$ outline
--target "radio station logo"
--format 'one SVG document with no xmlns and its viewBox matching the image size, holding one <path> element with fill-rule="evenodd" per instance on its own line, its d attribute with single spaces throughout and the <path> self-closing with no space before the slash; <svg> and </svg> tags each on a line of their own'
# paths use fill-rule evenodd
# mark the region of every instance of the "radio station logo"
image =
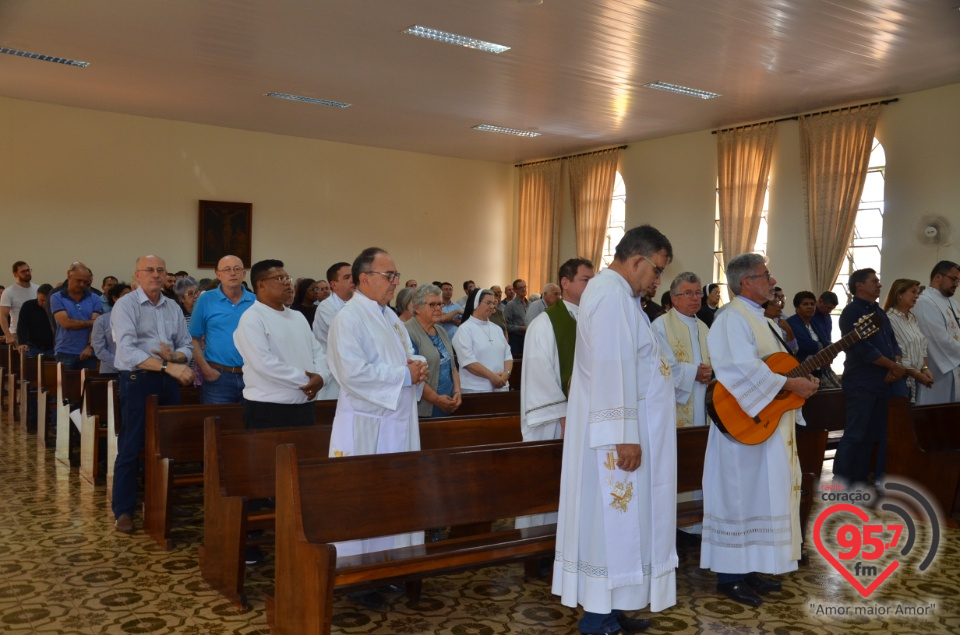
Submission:
<svg viewBox="0 0 960 635">
<path fill-rule="evenodd" d="M 897 503 L 904 499 L 925 514 L 930 526 L 930 545 L 917 567 L 922 573 L 930 566 L 938 549 L 940 537 L 939 517 L 933 505 L 916 487 L 892 479 L 884 482 L 874 495 L 870 490 L 845 491 L 841 483 L 831 483 L 821 486 L 821 497 L 826 503 L 835 502 L 820 513 L 814 524 L 813 537 L 817 550 L 863 598 L 868 598 L 896 571 L 917 560 L 920 554 L 910 555 L 918 547 L 917 528 L 911 515 Z M 883 510 L 898 515 L 899 522 L 874 522 L 863 507 Z M 824 526 L 835 540 L 837 547 L 824 543 Z M 889 558 L 892 549 L 896 554 Z"/>
</svg>

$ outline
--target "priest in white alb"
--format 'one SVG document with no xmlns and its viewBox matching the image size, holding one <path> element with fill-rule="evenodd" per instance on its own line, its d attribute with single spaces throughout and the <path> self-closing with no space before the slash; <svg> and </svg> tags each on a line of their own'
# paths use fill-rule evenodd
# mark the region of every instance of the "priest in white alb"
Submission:
<svg viewBox="0 0 960 635">
<path fill-rule="evenodd" d="M 913 310 L 920 328 L 927 340 L 927 358 L 933 378 L 933 387 L 917 386 L 917 405 L 960 402 L 960 305 L 954 297 L 960 278 L 960 265 L 950 261 L 941 261 L 932 269 L 930 285 L 922 292 Z"/>
<path fill-rule="evenodd" d="M 614 262 L 591 281 L 582 295 L 577 322 L 576 348 L 567 409 L 553 585 L 553 591 L 565 606 L 582 606 L 585 612 L 578 625 L 581 633 L 641 632 L 650 626 L 649 620 L 630 618 L 622 612 L 650 607 L 651 611 L 663 611 L 676 603 L 676 444 L 674 393 L 670 370 L 641 306 L 641 295 L 662 272 L 673 256 L 670 242 L 661 232 L 647 225 L 628 230 L 616 248 Z"/>
<path fill-rule="evenodd" d="M 567 397 L 572 373 L 576 339 L 576 324 L 580 299 L 587 284 L 594 275 L 594 266 L 588 259 L 574 258 L 566 261 L 559 268 L 561 299 L 535 318 L 528 326 L 521 372 L 521 429 L 523 440 L 528 442 L 562 438 L 567 408 Z M 515 524 L 517 529 L 556 523 L 557 513 L 517 517 Z"/>
<path fill-rule="evenodd" d="M 695 273 L 685 272 L 678 275 L 671 284 L 670 291 L 673 308 L 653 322 L 652 327 L 660 342 L 670 365 L 676 393 L 677 413 L 677 427 L 705 426 L 707 422 L 705 399 L 707 387 L 713 376 L 707 344 L 708 326 L 696 316 L 702 304 L 702 283 Z"/>
<path fill-rule="evenodd" d="M 418 398 L 428 374 L 426 363 L 415 356 L 407 330 L 389 305 L 400 279 L 395 263 L 388 253 L 378 248 L 368 248 L 359 255 L 352 265 L 352 274 L 356 284 L 356 293 L 336 315 L 329 330 L 327 342 L 327 364 L 341 387 L 330 442 L 329 457 L 392 453 L 420 449 L 417 407 Z M 337 543 L 338 556 L 352 555 L 424 543 L 424 532 Z"/>
<path fill-rule="evenodd" d="M 767 440 L 755 445 L 746 445 L 725 434 L 716 426 L 710 427 L 703 474 L 704 514 L 701 548 L 701 567 L 716 572 L 718 592 L 738 602 L 752 606 L 763 604 L 760 594 L 781 590 L 781 582 L 759 574 L 780 574 L 796 570 L 801 553 L 801 530 L 799 520 L 800 482 L 801 476 L 795 441 L 795 425 L 803 422 L 798 408 L 782 414 L 777 428 Z M 789 379 L 770 370 L 763 360 L 773 353 L 788 351 L 772 320 L 765 318 L 762 304 L 772 299 L 776 280 L 770 275 L 762 255 L 749 252 L 731 259 L 725 270 L 730 291 L 736 296 L 716 318 L 708 334 L 708 351 L 717 380 L 726 388 L 749 418 L 755 416 L 783 390 L 791 391 L 806 399 L 816 392 L 819 381 L 811 376 Z"/>
</svg>

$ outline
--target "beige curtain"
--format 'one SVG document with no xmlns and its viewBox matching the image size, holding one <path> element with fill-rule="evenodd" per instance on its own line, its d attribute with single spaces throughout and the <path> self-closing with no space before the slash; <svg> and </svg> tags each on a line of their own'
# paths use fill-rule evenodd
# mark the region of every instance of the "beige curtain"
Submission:
<svg viewBox="0 0 960 635">
<path fill-rule="evenodd" d="M 723 265 L 737 255 L 753 251 L 759 229 L 770 168 L 776 122 L 772 122 L 726 130 L 718 132 L 718 183 L 721 245 Z"/>
<path fill-rule="evenodd" d="M 518 251 L 519 277 L 526 281 L 531 292 L 538 292 L 546 282 L 553 280 L 559 265 L 559 222 L 561 206 L 561 178 L 562 160 L 549 161 L 520 167 L 519 226 Z"/>
<path fill-rule="evenodd" d="M 815 294 L 831 289 L 837 277 L 853 232 L 857 213 L 866 177 L 880 105 L 875 104 L 800 117 L 800 138 L 809 263 Z"/>
<path fill-rule="evenodd" d="M 602 263 L 602 255 L 612 201 L 620 152 L 619 148 L 574 157 L 569 159 L 568 168 L 570 189 L 576 232 L 576 246 L 578 255 L 591 261 L 598 271 Z"/>
</svg>

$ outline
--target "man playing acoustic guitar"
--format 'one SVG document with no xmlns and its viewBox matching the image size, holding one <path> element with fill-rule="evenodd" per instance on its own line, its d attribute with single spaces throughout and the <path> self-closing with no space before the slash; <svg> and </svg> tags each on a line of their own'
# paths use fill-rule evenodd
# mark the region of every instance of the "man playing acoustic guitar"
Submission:
<svg viewBox="0 0 960 635">
<path fill-rule="evenodd" d="M 781 582 L 763 577 L 759 573 L 777 575 L 797 569 L 800 553 L 801 529 L 799 523 L 800 473 L 793 428 L 801 418 L 800 408 L 785 411 L 780 418 L 777 429 L 769 438 L 752 446 L 735 440 L 715 426 L 711 426 L 705 458 L 703 479 L 704 515 L 701 558 L 701 567 L 718 572 L 718 592 L 742 603 L 757 607 L 763 602 L 759 594 L 780 590 Z M 735 298 L 722 313 L 717 315 L 708 337 L 708 350 L 717 379 L 733 396 L 746 415 L 754 417 L 784 390 L 806 399 L 816 392 L 820 382 L 811 376 L 789 378 L 773 372 L 763 361 L 773 353 L 788 351 L 778 330 L 763 314 L 762 304 L 772 299 L 776 281 L 769 272 L 762 254 L 748 253 L 733 258 L 726 266 L 727 283 Z"/>
</svg>

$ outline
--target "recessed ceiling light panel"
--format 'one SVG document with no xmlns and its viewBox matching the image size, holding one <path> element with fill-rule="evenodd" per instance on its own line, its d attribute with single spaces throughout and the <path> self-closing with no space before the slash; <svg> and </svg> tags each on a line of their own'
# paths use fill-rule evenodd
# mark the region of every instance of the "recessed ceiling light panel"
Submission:
<svg viewBox="0 0 960 635">
<path fill-rule="evenodd" d="M 658 81 L 650 83 L 644 85 L 644 87 L 651 88 L 684 95 L 696 97 L 702 99 L 713 99 L 721 96 L 720 94 L 702 90 L 672 84 Z"/>
<path fill-rule="evenodd" d="M 88 62 L 58 57 L 12 49 L 4 47 L 0 47 L 0 53 L 38 60 L 78 67 L 85 68 L 90 65 Z"/>
<path fill-rule="evenodd" d="M 300 102 L 340 108 L 347 108 L 352 104 L 333 101 L 278 92 L 271 92 L 266 94 L 266 96 Z"/>
<path fill-rule="evenodd" d="M 481 124 L 472 127 L 476 130 L 494 132 L 524 137 L 539 137 L 541 133 L 509 128 L 487 124 Z"/>
<path fill-rule="evenodd" d="M 402 32 L 404 33 L 432 40 L 498 54 L 510 50 L 510 47 L 489 42 L 461 35 L 451 33 L 418 25 L 414 25 Z"/>
</svg>

